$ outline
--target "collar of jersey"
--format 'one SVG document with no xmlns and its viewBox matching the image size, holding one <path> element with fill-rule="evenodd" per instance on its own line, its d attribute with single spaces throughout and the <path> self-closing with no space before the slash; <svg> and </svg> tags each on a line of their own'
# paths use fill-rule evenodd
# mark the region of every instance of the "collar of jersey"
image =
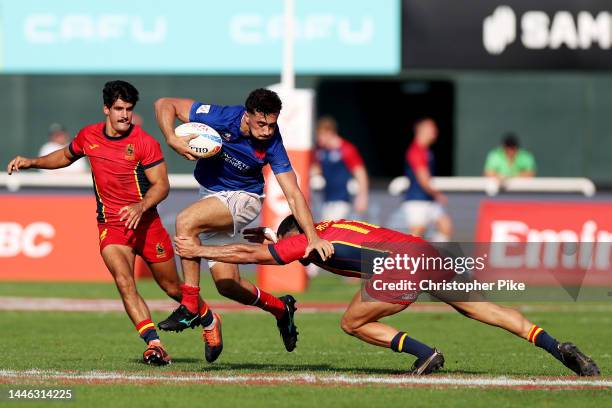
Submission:
<svg viewBox="0 0 612 408">
<path fill-rule="evenodd" d="M 131 124 L 128 130 L 123 135 L 115 137 L 112 137 L 106 134 L 105 124 L 103 124 L 103 129 L 102 129 L 104 137 L 108 140 L 112 141 L 116 141 L 124 139 L 130 135 L 132 130 L 133 130 L 134 126 L 135 125 Z"/>
</svg>

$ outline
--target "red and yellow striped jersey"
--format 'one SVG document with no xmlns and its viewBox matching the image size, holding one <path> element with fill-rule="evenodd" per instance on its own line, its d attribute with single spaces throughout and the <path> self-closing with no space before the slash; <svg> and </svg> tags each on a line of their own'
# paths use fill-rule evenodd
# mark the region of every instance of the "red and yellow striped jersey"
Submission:
<svg viewBox="0 0 612 408">
<path fill-rule="evenodd" d="M 423 239 L 410 235 L 364 222 L 341 219 L 336 221 L 324 221 L 314 225 L 320 237 L 330 242 L 334 247 L 334 255 L 329 259 L 323 262 L 313 251 L 307 260 L 326 270 L 341 275 L 359 277 L 372 272 L 364 269 L 364 262 L 374 256 L 379 256 L 393 252 L 398 248 L 397 244 L 412 243 L 427 243 Z M 281 239 L 278 243 L 269 245 L 269 250 L 276 261 L 282 265 L 298 260 L 302 260 L 308 242 L 304 233 L 287 238 Z"/>
</svg>

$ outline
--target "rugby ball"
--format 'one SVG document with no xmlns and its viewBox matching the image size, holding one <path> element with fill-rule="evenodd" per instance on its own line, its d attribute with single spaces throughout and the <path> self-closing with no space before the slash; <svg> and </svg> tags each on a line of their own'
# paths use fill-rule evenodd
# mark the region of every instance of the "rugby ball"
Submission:
<svg viewBox="0 0 612 408">
<path fill-rule="evenodd" d="M 197 153 L 200 158 L 207 158 L 215 155 L 222 149 L 222 139 L 216 130 L 206 124 L 194 122 L 190 122 L 179 125 L 175 130 L 175 134 L 180 137 L 195 135 L 199 136 L 189 141 L 189 145 L 192 150 Z"/>
</svg>

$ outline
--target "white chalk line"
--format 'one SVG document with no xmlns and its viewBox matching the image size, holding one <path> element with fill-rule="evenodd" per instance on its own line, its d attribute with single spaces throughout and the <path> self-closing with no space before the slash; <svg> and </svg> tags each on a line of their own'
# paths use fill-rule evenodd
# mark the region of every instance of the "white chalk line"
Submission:
<svg viewBox="0 0 612 408">
<path fill-rule="evenodd" d="M 538 378 L 482 377 L 460 377 L 438 376 L 421 377 L 407 376 L 332 375 L 308 374 L 284 374 L 272 375 L 268 374 L 238 375 L 221 375 L 194 373 L 182 374 L 176 372 L 161 375 L 106 371 L 93 371 L 83 372 L 39 370 L 16 370 L 0 369 L 0 379 L 27 379 L 32 380 L 88 382 L 95 383 L 131 382 L 139 384 L 159 382 L 178 383 L 200 383 L 229 384 L 246 383 L 264 385 L 293 384 L 328 385 L 385 385 L 408 386 L 451 387 L 495 387 L 541 389 L 612 389 L 612 380 L 604 379 L 584 379 Z"/>
</svg>

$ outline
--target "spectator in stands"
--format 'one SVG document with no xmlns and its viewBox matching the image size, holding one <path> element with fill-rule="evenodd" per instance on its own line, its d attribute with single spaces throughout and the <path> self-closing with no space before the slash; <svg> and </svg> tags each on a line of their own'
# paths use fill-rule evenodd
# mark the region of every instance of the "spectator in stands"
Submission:
<svg viewBox="0 0 612 408">
<path fill-rule="evenodd" d="M 322 175 L 326 182 L 323 193 L 323 201 L 322 218 L 328 220 L 347 218 L 351 212 L 351 200 L 356 213 L 362 216 L 367 212 L 369 180 L 363 161 L 356 147 L 338 134 L 337 122 L 334 118 L 326 116 L 319 119 L 316 129 L 316 139 L 317 145 L 313 167 L 313 173 Z M 348 183 L 353 178 L 357 181 L 357 191 L 353 202 L 348 187 Z"/>
<path fill-rule="evenodd" d="M 507 133 L 502 140 L 502 146 L 496 148 L 488 153 L 484 169 L 484 175 L 490 177 L 496 177 L 500 179 L 504 179 L 512 177 L 531 177 L 535 176 L 536 167 L 533 155 L 529 152 L 523 149 L 519 148 L 519 141 L 514 133 Z"/>
<path fill-rule="evenodd" d="M 447 202 L 447 197 L 434 187 L 432 183 L 432 177 L 434 173 L 434 157 L 430 147 L 436 140 L 438 136 L 438 128 L 434 120 L 430 118 L 425 118 L 416 122 L 414 128 L 414 138 L 407 150 L 405 156 L 405 162 L 406 175 L 411 183 L 405 194 L 405 201 L 402 208 L 407 219 L 410 233 L 417 236 L 423 237 L 429 226 L 434 225 L 437 232 L 429 239 L 434 242 L 445 242 L 449 240 L 452 234 L 452 222 L 450 218 L 445 212 L 443 207 Z"/>
<path fill-rule="evenodd" d="M 39 153 L 40 157 L 47 155 L 66 146 L 70 140 L 70 136 L 66 129 L 62 124 L 56 123 L 52 123 L 48 129 L 48 141 L 40 148 Z M 87 172 L 88 168 L 86 161 L 79 159 L 70 166 L 60 169 L 52 170 L 53 174 L 63 173 L 64 174 L 75 174 Z M 41 169 L 40 172 L 47 173 L 51 172 L 51 170 L 47 170 Z"/>
</svg>

